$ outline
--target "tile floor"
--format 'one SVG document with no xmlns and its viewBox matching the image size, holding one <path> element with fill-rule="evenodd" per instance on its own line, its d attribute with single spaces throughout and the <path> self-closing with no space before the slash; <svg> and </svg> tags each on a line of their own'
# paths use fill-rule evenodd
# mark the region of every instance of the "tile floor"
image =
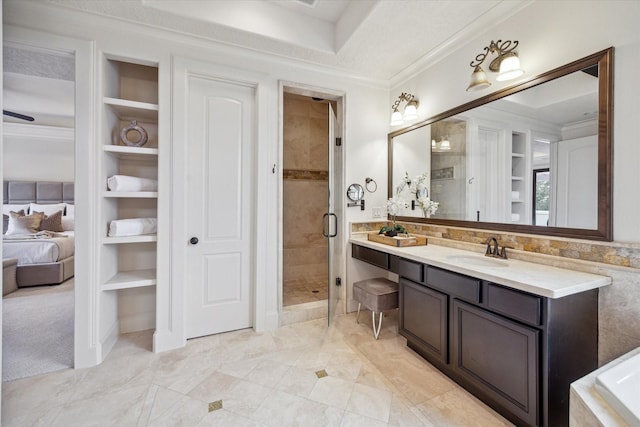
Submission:
<svg viewBox="0 0 640 427">
<path fill-rule="evenodd" d="M 328 296 L 327 277 L 310 277 L 312 278 L 296 279 L 285 279 L 283 282 L 283 306 L 287 307 L 289 306 L 301 304 L 318 301 L 327 300 Z"/>
<path fill-rule="evenodd" d="M 157 354 L 150 352 L 151 332 L 147 331 L 122 336 L 103 364 L 89 369 L 67 370 L 2 384 L 2 426 L 175 426 L 365 426 L 369 427 L 382 426 L 509 426 L 505 420 L 454 383 L 405 346 L 407 341 L 396 334 L 396 320 L 393 311 L 385 321 L 379 341 L 373 340 L 368 313 L 364 313 L 360 324 L 355 324 L 355 314 L 339 316 L 331 327 L 326 327 L 326 318 L 284 326 L 275 331 L 261 333 L 245 330 L 190 340 L 185 348 Z"/>
</svg>

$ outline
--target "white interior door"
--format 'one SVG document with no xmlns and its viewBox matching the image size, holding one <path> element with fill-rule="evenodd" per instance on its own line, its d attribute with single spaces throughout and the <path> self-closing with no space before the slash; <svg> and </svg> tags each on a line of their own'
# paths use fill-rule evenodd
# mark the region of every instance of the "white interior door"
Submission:
<svg viewBox="0 0 640 427">
<path fill-rule="evenodd" d="M 185 116 L 188 120 L 187 155 L 187 189 L 185 213 L 187 220 L 185 242 L 189 247 L 187 251 L 186 316 L 186 328 L 187 338 L 195 337 L 250 327 L 253 323 L 253 299 L 252 295 L 254 278 L 253 245 L 253 153 L 255 103 L 254 88 L 201 76 L 189 76 L 187 112 Z"/>
<path fill-rule="evenodd" d="M 597 175 L 591 172 L 597 169 L 598 157 L 598 143 L 596 135 L 569 140 L 559 141 L 557 145 L 557 170 L 550 173 L 557 175 L 557 190 L 555 198 L 555 226 L 592 229 L 597 229 L 597 206 L 598 194 Z"/>
</svg>

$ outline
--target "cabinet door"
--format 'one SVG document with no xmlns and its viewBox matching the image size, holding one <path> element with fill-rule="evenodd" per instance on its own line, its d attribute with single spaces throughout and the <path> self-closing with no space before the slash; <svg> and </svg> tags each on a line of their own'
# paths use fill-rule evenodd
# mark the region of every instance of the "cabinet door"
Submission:
<svg viewBox="0 0 640 427">
<path fill-rule="evenodd" d="M 448 312 L 447 307 L 448 297 L 444 294 L 402 278 L 400 278 L 400 332 L 407 340 L 421 349 L 447 364 L 448 356 L 447 346 Z"/>
<path fill-rule="evenodd" d="M 539 421 L 538 403 L 539 399 L 539 331 L 519 324 L 492 313 L 457 300 L 453 301 L 452 365 L 454 370 L 469 381 L 481 399 L 494 402 L 529 425 L 538 425 Z"/>
</svg>

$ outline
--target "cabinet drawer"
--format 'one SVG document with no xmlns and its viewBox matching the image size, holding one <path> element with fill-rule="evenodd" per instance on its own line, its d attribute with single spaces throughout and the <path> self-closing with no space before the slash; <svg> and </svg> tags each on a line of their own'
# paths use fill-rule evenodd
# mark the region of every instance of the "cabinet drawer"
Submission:
<svg viewBox="0 0 640 427">
<path fill-rule="evenodd" d="M 427 284 L 432 287 L 468 300 L 478 303 L 480 300 L 480 280 L 459 274 L 433 267 L 427 266 L 426 270 Z"/>
<path fill-rule="evenodd" d="M 374 265 L 387 270 L 389 269 L 389 254 L 379 251 L 365 247 L 353 244 L 352 247 L 352 257 L 356 258 Z"/>
<path fill-rule="evenodd" d="M 526 323 L 537 326 L 541 325 L 541 308 L 542 302 L 540 297 L 513 290 L 492 284 L 486 284 L 486 291 L 485 300 L 487 308 Z"/>
<path fill-rule="evenodd" d="M 412 261 L 403 258 L 399 258 L 399 270 L 398 274 L 402 277 L 404 277 L 418 283 L 424 283 L 424 265 L 418 262 Z"/>
</svg>

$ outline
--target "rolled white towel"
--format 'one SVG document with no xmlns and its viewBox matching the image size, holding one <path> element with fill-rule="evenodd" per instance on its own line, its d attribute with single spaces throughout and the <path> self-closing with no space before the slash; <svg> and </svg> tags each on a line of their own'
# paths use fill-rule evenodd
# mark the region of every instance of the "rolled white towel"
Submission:
<svg viewBox="0 0 640 427">
<path fill-rule="evenodd" d="M 113 237 L 131 236 L 147 234 L 153 234 L 157 232 L 157 218 L 136 218 L 132 219 L 112 220 L 109 225 L 108 236 Z"/>
<path fill-rule="evenodd" d="M 158 185 L 158 180 L 122 175 L 113 175 L 107 179 L 107 185 L 109 190 L 114 191 L 157 191 Z"/>
</svg>

